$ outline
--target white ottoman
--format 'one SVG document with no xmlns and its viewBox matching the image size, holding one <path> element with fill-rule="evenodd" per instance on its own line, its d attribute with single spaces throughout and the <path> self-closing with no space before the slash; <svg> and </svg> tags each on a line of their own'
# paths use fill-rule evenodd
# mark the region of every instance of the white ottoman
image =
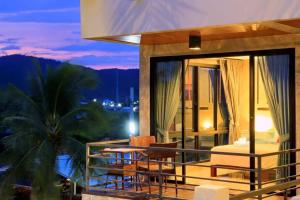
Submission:
<svg viewBox="0 0 300 200">
<path fill-rule="evenodd" d="M 293 197 L 292 196 L 291 200 L 300 200 L 300 196 L 298 195 Z"/>
<path fill-rule="evenodd" d="M 221 186 L 208 184 L 203 184 L 205 185 L 196 186 L 194 192 L 194 200 L 229 200 L 229 189 L 225 187 Z"/>
</svg>

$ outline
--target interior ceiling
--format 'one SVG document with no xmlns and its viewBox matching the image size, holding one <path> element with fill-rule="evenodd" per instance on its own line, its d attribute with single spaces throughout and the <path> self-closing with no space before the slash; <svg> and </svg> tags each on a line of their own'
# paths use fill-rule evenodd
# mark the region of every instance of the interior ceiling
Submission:
<svg viewBox="0 0 300 200">
<path fill-rule="evenodd" d="M 189 35 L 197 33 L 201 35 L 202 42 L 203 41 L 229 39 L 239 38 L 256 37 L 276 35 L 292 34 L 296 34 L 300 33 L 300 19 L 291 19 L 293 20 L 279 21 L 274 21 L 264 22 L 249 24 L 242 24 L 226 26 L 216 27 L 212 27 L 202 28 L 190 30 L 185 30 L 168 32 L 154 33 L 146 33 L 141 36 L 140 35 L 120 36 L 105 38 L 105 40 L 136 44 L 148 45 L 155 44 L 165 44 L 180 43 L 184 43 L 188 42 Z"/>
<path fill-rule="evenodd" d="M 189 59 L 188 62 L 189 64 L 187 65 L 194 66 L 200 66 L 211 67 L 213 68 L 218 66 L 219 64 L 219 62 L 220 58 L 200 58 L 198 59 Z M 221 58 L 234 59 L 245 60 L 249 60 L 249 56 L 235 56 L 233 57 L 223 57 Z"/>
</svg>

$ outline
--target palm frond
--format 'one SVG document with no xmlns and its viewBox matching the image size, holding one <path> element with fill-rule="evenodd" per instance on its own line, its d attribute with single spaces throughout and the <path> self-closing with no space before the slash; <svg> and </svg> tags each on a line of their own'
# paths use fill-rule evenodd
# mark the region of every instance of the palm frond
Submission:
<svg viewBox="0 0 300 200">
<path fill-rule="evenodd" d="M 97 82 L 94 75 L 88 70 L 84 70 L 66 63 L 56 69 L 49 68 L 46 73 L 39 67 L 37 62 L 37 71 L 34 77 L 31 78 L 31 86 L 28 94 L 11 85 L 7 91 L 8 99 L 4 104 L 9 102 L 5 109 L 0 101 L 0 124 L 13 133 L 0 141 L 5 147 L 4 154 L 1 154 L 0 163 L 10 166 L 0 186 L 0 194 L 9 194 L 12 184 L 19 180 L 29 179 L 32 186 L 32 199 L 58 199 L 59 189 L 57 185 L 58 178 L 57 173 L 57 157 L 66 153 L 69 157 L 69 162 L 72 167 L 71 173 L 73 178 L 78 181 L 83 181 L 85 166 L 85 146 L 83 142 L 99 137 L 100 128 L 106 127 L 106 116 L 102 109 L 98 106 L 92 104 L 83 106 L 79 104 L 83 89 L 88 89 L 94 87 Z"/>
</svg>

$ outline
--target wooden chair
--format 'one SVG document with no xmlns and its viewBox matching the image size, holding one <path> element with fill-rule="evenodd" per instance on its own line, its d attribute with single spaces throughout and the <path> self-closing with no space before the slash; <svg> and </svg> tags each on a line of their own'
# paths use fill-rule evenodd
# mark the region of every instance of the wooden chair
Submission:
<svg viewBox="0 0 300 200">
<path fill-rule="evenodd" d="M 108 163 L 106 167 L 109 168 L 106 172 L 106 183 L 108 183 L 108 177 L 111 176 L 115 177 L 115 179 L 118 180 L 118 176 L 122 178 L 122 189 L 124 190 L 125 186 L 124 185 L 125 177 L 130 177 L 131 181 L 132 181 L 135 176 L 135 181 L 136 189 L 137 191 L 138 185 L 137 186 L 138 178 L 136 172 L 129 172 L 125 170 L 136 171 L 137 166 L 135 162 L 126 163 L 121 159 L 123 158 L 118 158 L 118 153 L 109 152 L 109 149 L 105 149 L 107 150 L 100 153 L 103 155 L 106 155 L 108 160 L 111 155 L 115 155 L 115 158 L 111 158 L 110 160 L 114 162 L 112 162 Z M 130 138 L 130 146 L 135 147 L 133 146 L 140 147 L 149 147 L 151 143 L 155 143 L 155 137 L 153 136 L 134 136 Z M 135 153 L 131 154 L 132 158 L 136 157 L 135 156 Z M 116 189 L 118 189 L 117 181 L 116 182 Z M 107 187 L 107 184 L 105 184 L 105 187 Z M 140 186 L 141 188 L 141 183 Z"/>
<path fill-rule="evenodd" d="M 130 138 L 130 143 L 129 145 L 133 147 L 148 147 L 152 144 L 154 144 L 156 143 L 156 139 L 155 136 L 133 136 L 131 137 Z M 139 181 L 139 185 L 142 191 L 141 183 L 140 178 L 140 177 L 136 175 L 135 177 L 136 183 L 136 190 L 138 190 L 137 182 L 138 183 Z M 142 156 L 140 154 L 136 154 L 136 160 Z M 132 157 L 133 159 L 135 155 L 133 154 L 132 153 Z M 137 168 L 137 162 L 136 164 L 136 170 Z"/>
<path fill-rule="evenodd" d="M 106 164 L 105 167 L 108 168 L 105 173 L 106 177 L 105 188 L 107 188 L 108 180 L 109 182 L 108 177 L 111 176 L 115 177 L 115 186 L 117 191 L 118 189 L 118 177 L 121 177 L 122 183 L 122 190 L 126 189 L 125 188 L 125 177 L 130 177 L 132 183 L 133 177 L 136 177 L 136 164 L 133 164 L 125 163 L 125 161 L 120 158 L 121 159 L 119 163 L 118 160 L 117 153 L 112 152 L 112 153 L 107 152 L 109 151 L 103 151 L 105 152 L 100 152 L 102 156 L 109 160 Z M 111 157 L 111 155 L 115 155 L 115 157 Z"/>
<path fill-rule="evenodd" d="M 150 145 L 151 144 L 156 143 L 155 137 L 153 136 L 132 136 L 130 139 L 130 146 L 145 147 L 149 147 Z"/>
<path fill-rule="evenodd" d="M 145 157 L 144 161 L 137 161 L 137 170 L 141 171 L 145 171 L 144 175 L 148 176 L 148 184 L 149 192 L 151 195 L 151 177 L 156 177 L 159 172 L 159 163 L 156 161 L 167 161 L 170 159 L 174 162 L 177 155 L 177 151 L 171 151 L 155 149 L 151 149 L 151 147 L 173 148 L 177 148 L 177 143 L 165 143 L 161 144 L 150 144 L 150 148 L 144 153 L 143 152 L 144 159 Z M 177 182 L 176 167 L 175 163 L 171 164 L 167 164 L 162 163 L 161 170 L 162 173 L 170 174 L 169 176 L 175 176 L 176 192 L 176 196 L 177 198 L 178 191 L 177 186 Z M 165 183 L 166 185 L 167 183 L 167 176 L 166 176 L 164 177 Z"/>
<path fill-rule="evenodd" d="M 135 147 L 148 147 L 152 144 L 155 144 L 156 142 L 155 136 L 132 136 L 130 139 L 130 146 Z M 138 159 L 139 155 L 137 153 L 136 157 L 137 155 L 136 159 Z M 134 158 L 134 156 L 136 155 L 132 154 L 132 158 Z"/>
</svg>

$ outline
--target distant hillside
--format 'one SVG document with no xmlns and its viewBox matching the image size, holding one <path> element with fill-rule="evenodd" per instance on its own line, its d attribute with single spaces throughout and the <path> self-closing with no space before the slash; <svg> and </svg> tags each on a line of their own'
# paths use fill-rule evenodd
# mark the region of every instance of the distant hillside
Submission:
<svg viewBox="0 0 300 200">
<path fill-rule="evenodd" d="M 137 69 L 122 70 L 118 69 L 113 69 L 97 70 L 87 69 L 96 73 L 99 78 L 99 85 L 95 90 L 86 92 L 86 98 L 97 98 L 101 99 L 108 98 L 114 100 L 116 99 L 117 89 L 117 84 L 118 82 L 119 100 L 122 101 L 127 101 L 129 98 L 129 93 L 130 87 L 135 87 L 135 98 L 138 99 L 139 83 L 139 70 Z M 13 84 L 25 91 L 27 90 L 27 82 L 28 78 L 32 75 L 35 70 L 35 67 L 33 63 L 33 59 L 38 59 L 43 71 L 46 71 L 46 68 L 49 67 L 55 68 L 60 66 L 61 62 L 54 60 L 21 55 L 12 55 L 0 57 L 0 88 L 6 88 L 9 84 Z M 77 67 L 83 67 L 82 65 Z"/>
</svg>

